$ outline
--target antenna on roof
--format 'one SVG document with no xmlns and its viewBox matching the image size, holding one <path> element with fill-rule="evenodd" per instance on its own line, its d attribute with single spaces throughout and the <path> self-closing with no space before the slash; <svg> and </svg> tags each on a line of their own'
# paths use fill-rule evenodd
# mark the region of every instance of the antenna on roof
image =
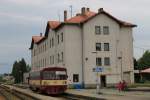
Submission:
<svg viewBox="0 0 150 100">
<path fill-rule="evenodd" d="M 72 12 L 73 14 L 72 9 L 72 5 L 68 6 L 70 7 L 70 11 L 71 17 L 72 19 Z"/>
<path fill-rule="evenodd" d="M 58 11 L 57 13 L 58 15 L 58 19 L 60 23 L 60 11 Z"/>
</svg>

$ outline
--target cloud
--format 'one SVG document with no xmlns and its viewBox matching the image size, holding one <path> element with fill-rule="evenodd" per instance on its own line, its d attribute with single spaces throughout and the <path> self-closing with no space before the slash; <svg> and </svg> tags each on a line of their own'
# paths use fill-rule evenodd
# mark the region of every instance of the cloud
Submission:
<svg viewBox="0 0 150 100">
<path fill-rule="evenodd" d="M 20 19 L 26 21 L 38 21 L 45 20 L 47 19 L 41 16 L 32 16 L 26 15 L 22 15 L 15 13 L 10 13 L 0 12 L 0 16 L 3 17 L 1 16 L 15 18 L 16 19 Z"/>
<path fill-rule="evenodd" d="M 49 0 L 2 0 L 2 2 L 9 3 L 11 3 L 21 5 L 27 5 L 38 6 L 46 4 Z"/>
</svg>

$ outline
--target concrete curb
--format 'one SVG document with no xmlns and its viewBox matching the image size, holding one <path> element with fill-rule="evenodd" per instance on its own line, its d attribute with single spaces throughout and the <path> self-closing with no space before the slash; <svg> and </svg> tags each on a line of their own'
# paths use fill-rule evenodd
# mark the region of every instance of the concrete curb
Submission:
<svg viewBox="0 0 150 100">
<path fill-rule="evenodd" d="M 82 95 L 70 93 L 66 93 L 64 94 L 69 96 L 81 98 L 88 100 L 107 100 L 103 98 L 99 98 L 92 96 L 94 97 L 84 95 L 80 94 Z"/>
</svg>

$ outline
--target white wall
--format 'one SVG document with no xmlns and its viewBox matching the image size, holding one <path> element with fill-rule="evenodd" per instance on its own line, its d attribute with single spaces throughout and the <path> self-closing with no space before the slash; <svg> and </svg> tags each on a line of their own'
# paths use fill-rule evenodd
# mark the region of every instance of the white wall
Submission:
<svg viewBox="0 0 150 100">
<path fill-rule="evenodd" d="M 80 27 L 73 25 L 72 26 L 66 25 L 65 28 L 65 65 L 68 71 L 68 77 L 69 75 L 68 81 L 69 79 L 69 84 L 72 83 L 73 81 L 73 74 L 79 74 L 79 82 L 77 83 L 81 83 L 82 77 L 82 48 L 81 37 L 82 39 L 81 35 L 81 31 Z M 71 79 L 71 82 L 70 81 Z"/>
</svg>

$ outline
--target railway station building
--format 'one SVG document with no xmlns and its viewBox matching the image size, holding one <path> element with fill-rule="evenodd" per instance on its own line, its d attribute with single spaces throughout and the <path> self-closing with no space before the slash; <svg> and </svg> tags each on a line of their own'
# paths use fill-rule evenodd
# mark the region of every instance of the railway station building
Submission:
<svg viewBox="0 0 150 100">
<path fill-rule="evenodd" d="M 81 84 L 87 87 L 95 87 L 98 80 L 101 86 L 107 86 L 118 83 L 119 81 L 124 80 L 130 84 L 134 83 L 134 78 L 133 55 L 133 36 L 132 29 L 137 26 L 131 23 L 120 20 L 113 16 L 107 12 L 102 8 L 101 8 L 96 12 L 91 11 L 90 8 L 81 7 L 81 12 L 76 14 L 77 15 L 71 18 L 67 18 L 67 11 L 64 11 L 64 22 L 54 21 L 48 21 L 44 35 L 41 34 L 36 36 L 32 36 L 32 40 L 30 48 L 31 52 L 31 61 L 32 71 L 39 70 L 43 68 L 50 67 L 63 67 L 67 68 L 68 79 L 68 83 L 70 86 L 76 84 Z M 99 73 L 97 69 L 97 68 L 100 68 Z"/>
</svg>

